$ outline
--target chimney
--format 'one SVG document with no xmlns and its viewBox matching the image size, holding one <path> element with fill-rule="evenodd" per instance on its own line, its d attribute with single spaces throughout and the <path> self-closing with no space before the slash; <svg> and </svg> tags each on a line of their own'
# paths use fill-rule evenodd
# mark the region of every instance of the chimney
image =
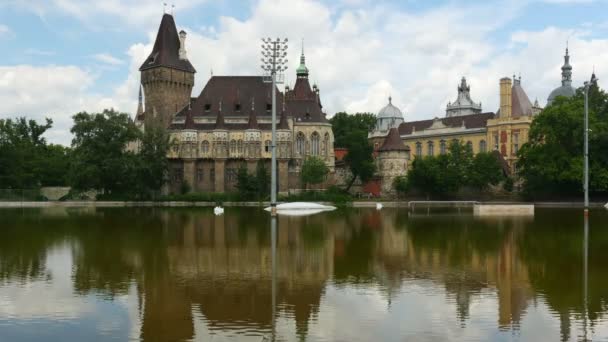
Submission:
<svg viewBox="0 0 608 342">
<path fill-rule="evenodd" d="M 500 117 L 505 118 L 511 117 L 512 109 L 512 82 L 510 78 L 507 77 L 500 79 Z"/>
<path fill-rule="evenodd" d="M 187 36 L 186 32 L 183 30 L 182 29 L 179 33 L 180 46 L 179 51 L 179 59 L 182 60 L 187 60 L 187 55 L 185 45 L 186 36 Z"/>
</svg>

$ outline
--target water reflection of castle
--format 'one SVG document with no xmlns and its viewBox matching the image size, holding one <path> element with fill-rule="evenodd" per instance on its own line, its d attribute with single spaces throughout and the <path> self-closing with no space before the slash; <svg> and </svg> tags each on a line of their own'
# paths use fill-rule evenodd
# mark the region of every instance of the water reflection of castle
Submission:
<svg viewBox="0 0 608 342">
<path fill-rule="evenodd" d="M 498 324 L 500 328 L 516 328 L 532 296 L 527 275 L 527 269 L 519 257 L 516 239 L 521 230 L 517 226 L 508 228 L 496 244 L 485 249 L 470 245 L 468 230 L 487 229 L 499 222 L 476 223 L 479 227 L 465 227 L 443 242 L 427 238 L 437 227 L 421 222 L 411 221 L 399 223 L 399 217 L 391 213 L 368 212 L 352 220 L 337 220 L 326 225 L 320 217 L 280 219 L 277 247 L 277 301 L 280 310 L 295 320 L 296 332 L 302 337 L 306 336 L 309 323 L 315 319 L 327 282 L 371 281 L 380 283 L 388 302 L 401 291 L 402 282 L 409 278 L 425 278 L 444 285 L 450 302 L 455 304 L 457 317 L 465 324 L 472 300 L 484 290 L 496 288 L 498 303 Z M 266 224 L 245 224 L 234 217 L 188 216 L 185 221 L 167 224 L 184 227 L 180 234 L 171 238 L 167 250 L 168 274 L 163 282 L 156 279 L 144 288 L 145 308 L 142 336 L 166 336 L 170 338 L 191 338 L 193 333 L 192 310 L 199 311 L 206 321 L 210 330 L 231 328 L 269 330 L 272 324 L 271 273 L 271 246 Z M 370 256 L 358 261 L 349 245 L 361 243 L 362 238 L 368 241 Z M 341 279 L 342 272 L 351 279 Z M 354 268 L 344 272 L 337 268 Z M 168 329 L 164 332 L 158 332 L 164 327 Z M 372 238 L 366 234 L 372 230 Z M 167 322 L 168 317 L 176 322 Z"/>
<path fill-rule="evenodd" d="M 315 324 L 328 287 L 358 284 L 381 289 L 388 305 L 409 288 L 405 282 L 421 280 L 433 283 L 437 294 L 447 296 L 447 302 L 463 326 L 470 320 L 472 304 L 483 299 L 496 298 L 498 328 L 517 329 L 530 303 L 540 293 L 550 309 L 560 314 L 562 339 L 569 339 L 571 316 L 582 310 L 582 299 L 569 294 L 582 292 L 579 284 L 580 264 L 576 258 L 582 246 L 578 230 L 549 227 L 538 214 L 535 220 L 535 229 L 531 230 L 526 221 L 503 220 L 484 221 L 463 217 L 410 217 L 401 212 L 364 210 L 303 218 L 280 218 L 277 243 L 276 300 L 278 313 L 294 324 L 296 333 L 301 339 L 307 336 L 310 324 Z M 202 322 L 210 332 L 263 333 L 272 329 L 271 254 L 269 220 L 265 214 L 254 210 L 218 217 L 199 211 L 161 211 L 140 213 L 141 220 L 134 222 L 126 230 L 124 225 L 134 213 L 129 211 L 122 218 L 99 209 L 96 214 L 58 216 L 45 221 L 44 229 L 27 227 L 25 223 L 3 229 L 0 233 L 0 280 L 44 276 L 44 252 L 59 241 L 72 241 L 74 264 L 72 279 L 76 293 L 99 292 L 112 296 L 125 293 L 132 282 L 138 285 L 143 340 L 189 340 L 197 334 L 195 327 Z M 607 275 L 601 269 L 607 251 L 600 242 L 591 246 L 589 268 L 589 318 L 594 321 L 606 313 L 605 303 Z M 576 228 L 579 221 L 560 219 L 561 227 Z M 40 227 L 40 221 L 34 221 L 32 227 Z"/>
</svg>

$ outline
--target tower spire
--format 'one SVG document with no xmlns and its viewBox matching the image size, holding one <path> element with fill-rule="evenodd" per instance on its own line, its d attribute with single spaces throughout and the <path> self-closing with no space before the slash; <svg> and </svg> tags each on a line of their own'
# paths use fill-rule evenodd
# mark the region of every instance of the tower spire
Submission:
<svg viewBox="0 0 608 342">
<path fill-rule="evenodd" d="M 565 86 L 570 86 L 572 81 L 572 67 L 569 62 L 570 58 L 569 53 L 568 43 L 567 41 L 566 48 L 566 49 L 564 57 L 564 64 L 561 69 L 562 69 L 562 85 Z"/>
<path fill-rule="evenodd" d="M 142 115 L 144 111 L 143 106 L 143 100 L 142 87 L 140 83 L 139 87 L 138 104 L 138 106 L 136 115 L 136 119 L 140 117 L 140 115 Z"/>
<path fill-rule="evenodd" d="M 300 64 L 296 71 L 297 77 L 307 78 L 309 73 L 307 68 L 305 64 L 304 45 L 304 41 L 302 38 L 302 44 L 300 60 Z"/>
</svg>

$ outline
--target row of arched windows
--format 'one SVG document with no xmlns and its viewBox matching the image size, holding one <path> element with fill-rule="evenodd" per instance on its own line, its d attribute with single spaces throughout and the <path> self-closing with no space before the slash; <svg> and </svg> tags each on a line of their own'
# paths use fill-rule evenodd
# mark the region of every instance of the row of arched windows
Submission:
<svg viewBox="0 0 608 342">
<path fill-rule="evenodd" d="M 329 156 L 329 148 L 330 140 L 329 133 L 326 133 L 322 142 L 320 136 L 318 132 L 312 132 L 310 139 L 310 154 L 313 156 Z M 299 156 L 303 156 L 306 155 L 306 138 L 303 132 L 299 132 L 296 136 L 295 147 L 296 154 Z"/>
<path fill-rule="evenodd" d="M 427 156 L 431 156 L 435 155 L 435 145 L 433 141 L 427 141 Z M 442 155 L 446 154 L 448 149 L 446 140 L 441 140 L 439 147 L 439 154 Z M 423 156 L 423 147 L 421 142 L 416 142 L 415 147 L 416 147 L 415 152 L 416 156 Z M 478 152 L 482 153 L 487 151 L 487 144 L 485 140 L 481 140 L 479 143 L 479 148 Z M 470 140 L 466 142 L 466 147 L 472 151 L 473 151 L 473 144 Z M 453 141 L 459 141 L 454 139 Z"/>
<path fill-rule="evenodd" d="M 328 157 L 330 150 L 330 139 L 329 132 L 325 134 L 322 141 L 319 132 L 313 132 L 310 137 L 310 141 L 307 142 L 306 137 L 303 132 L 298 132 L 295 141 L 295 155 L 302 156 L 309 154 L 313 156 L 323 156 Z M 230 155 L 241 155 L 254 153 L 251 150 L 251 143 L 250 148 L 246 148 L 246 143 L 242 140 L 233 140 L 228 143 L 228 147 Z M 211 153 L 211 143 L 206 140 L 200 143 L 200 153 L 205 155 Z M 272 144 L 270 140 L 266 140 L 264 143 L 264 151 L 270 153 Z M 174 146 L 175 152 L 178 152 L 178 147 Z M 259 142 L 253 146 L 255 149 L 255 145 L 259 146 Z M 307 152 L 307 147 L 310 150 Z"/>
</svg>

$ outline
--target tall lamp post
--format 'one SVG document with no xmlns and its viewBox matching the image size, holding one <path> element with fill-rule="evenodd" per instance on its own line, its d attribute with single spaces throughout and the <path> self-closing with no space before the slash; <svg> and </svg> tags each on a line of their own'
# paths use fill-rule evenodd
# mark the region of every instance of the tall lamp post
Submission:
<svg viewBox="0 0 608 342">
<path fill-rule="evenodd" d="M 588 149 L 589 145 L 588 138 L 589 133 L 588 112 L 588 95 L 590 86 L 590 82 L 584 82 L 584 185 L 584 212 L 587 217 L 589 209 L 589 158 Z"/>
<path fill-rule="evenodd" d="M 272 114 L 272 119 L 271 166 L 271 215 L 275 217 L 276 213 L 277 181 L 276 148 L 276 84 L 283 83 L 283 73 L 287 68 L 287 45 L 288 39 L 281 40 L 280 38 L 273 39 L 269 38 L 263 38 L 261 47 L 262 49 L 261 67 L 265 74 L 264 82 L 272 83 L 272 102 L 271 106 Z"/>
</svg>

